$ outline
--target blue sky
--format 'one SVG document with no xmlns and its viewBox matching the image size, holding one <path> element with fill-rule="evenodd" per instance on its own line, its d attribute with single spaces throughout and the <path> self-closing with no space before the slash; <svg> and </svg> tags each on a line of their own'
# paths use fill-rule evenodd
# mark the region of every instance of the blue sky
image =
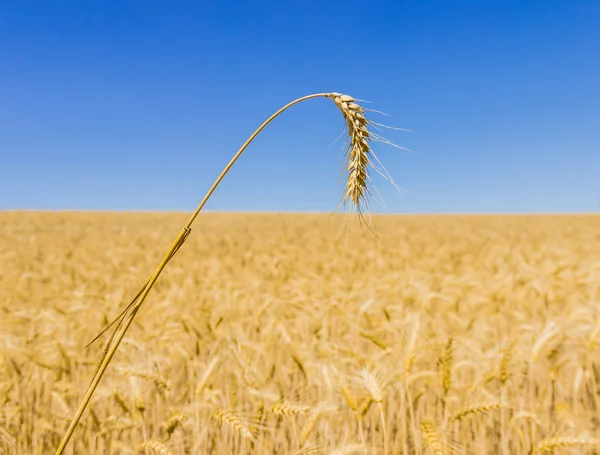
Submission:
<svg viewBox="0 0 600 455">
<path fill-rule="evenodd" d="M 140 0 L 78 2 L 77 1 L 0 1 L 0 209 L 155 210 L 192 210 L 235 151 L 265 118 L 292 99 L 315 92 L 338 91 L 366 100 L 392 117 L 373 115 L 371 119 L 413 131 L 387 133 L 387 137 L 413 153 L 376 143 L 375 152 L 405 192 L 402 196 L 382 179 L 374 178 L 387 207 L 372 206 L 375 211 L 407 213 L 600 212 L 600 1 L 482 1 L 363 1 L 261 0 L 209 2 Z M 207 204 L 209 210 L 279 211 L 334 211 L 344 185 L 340 179 L 341 143 L 331 144 L 343 130 L 343 119 L 330 100 L 312 100 L 296 106 L 272 123 L 247 150 Z"/>
</svg>

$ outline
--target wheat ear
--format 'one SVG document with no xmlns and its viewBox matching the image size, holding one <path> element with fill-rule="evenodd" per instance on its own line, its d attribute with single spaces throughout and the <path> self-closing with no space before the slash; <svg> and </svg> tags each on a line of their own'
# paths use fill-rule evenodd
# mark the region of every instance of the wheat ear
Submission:
<svg viewBox="0 0 600 455">
<path fill-rule="evenodd" d="M 158 440 L 146 440 L 141 444 L 140 449 L 142 450 L 149 449 L 153 454 L 160 455 L 172 455 L 172 453 L 164 443 Z"/>
<path fill-rule="evenodd" d="M 234 430 L 244 438 L 252 442 L 256 442 L 256 436 L 247 424 L 237 415 L 233 411 L 225 410 L 221 410 L 214 413 L 211 417 L 221 425 L 226 424 L 234 428 Z"/>
<path fill-rule="evenodd" d="M 436 430 L 435 425 L 432 420 L 427 419 L 423 419 L 421 423 L 420 427 L 425 439 L 426 444 L 435 455 L 443 455 L 442 445 L 440 439 L 438 432 Z"/>
<path fill-rule="evenodd" d="M 505 404 L 501 402 L 488 402 L 486 403 L 482 403 L 467 407 L 463 408 L 453 415 L 450 419 L 451 422 L 463 420 L 465 418 L 477 414 L 481 414 L 486 413 L 492 410 L 499 409 L 505 407 Z"/>
<path fill-rule="evenodd" d="M 581 438 L 573 437 L 552 437 L 539 442 L 535 448 L 535 452 L 546 453 L 552 453 L 555 448 L 566 448 L 600 446 L 600 440 L 593 438 L 579 437 Z"/>
<path fill-rule="evenodd" d="M 384 455 L 387 455 L 388 451 L 387 442 L 387 434 L 385 422 L 385 416 L 382 402 L 383 400 L 383 391 L 377 378 L 373 373 L 368 370 L 362 370 L 361 375 L 362 379 L 365 386 L 369 392 L 374 401 L 377 403 L 380 413 L 381 424 L 384 450 Z"/>
<path fill-rule="evenodd" d="M 302 430 L 300 439 L 300 443 L 301 447 L 304 447 L 308 438 L 315 428 L 318 421 L 322 415 L 320 411 L 316 411 L 311 414 L 308 420 Z"/>
<path fill-rule="evenodd" d="M 124 311 L 103 330 L 92 342 L 96 340 L 112 326 L 116 325 L 104 351 L 102 358 L 80 405 L 55 453 L 61 455 L 66 447 L 78 423 L 102 377 L 139 310 L 163 270 L 184 243 L 191 232 L 191 226 L 206 203 L 230 169 L 248 146 L 267 125 L 286 110 L 294 105 L 306 100 L 316 98 L 331 98 L 344 116 L 349 140 L 346 169 L 348 174 L 343 201 L 351 203 L 360 215 L 362 208 L 368 208 L 367 197 L 370 193 L 367 187 L 369 179 L 368 169 L 371 164 L 370 157 L 371 149 L 369 144 L 372 136 L 368 130 L 369 121 L 365 118 L 364 110 L 353 97 L 333 92 L 308 95 L 297 99 L 282 107 L 265 121 L 245 142 L 217 178 L 177 236 L 155 271 Z M 373 135 L 376 140 L 394 145 L 386 141 L 382 141 L 377 135 Z"/>
<path fill-rule="evenodd" d="M 441 354 L 438 360 L 438 366 L 440 370 L 440 377 L 442 385 L 444 392 L 444 398 L 448 393 L 452 384 L 452 368 L 454 345 L 453 347 L 454 342 L 453 338 L 449 337 L 447 342 L 443 349 Z"/>
</svg>

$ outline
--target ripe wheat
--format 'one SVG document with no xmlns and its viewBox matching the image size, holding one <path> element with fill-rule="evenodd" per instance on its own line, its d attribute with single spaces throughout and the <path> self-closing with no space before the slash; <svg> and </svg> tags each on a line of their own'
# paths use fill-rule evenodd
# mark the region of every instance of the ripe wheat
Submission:
<svg viewBox="0 0 600 455">
<path fill-rule="evenodd" d="M 600 216 L 377 217 L 378 239 L 356 232 L 344 238 L 334 218 L 318 215 L 247 215 L 203 213 L 199 236 L 191 237 L 156 287 L 152 305 L 137 318 L 92 399 L 66 452 L 107 454 L 201 453 L 294 454 L 369 453 L 388 454 L 466 453 L 578 453 L 591 455 L 596 452 L 598 389 L 600 270 Z M 156 245 L 168 244 L 187 214 L 0 213 L 0 452 L 9 455 L 52 455 L 80 402 L 102 346 L 80 349 L 111 315 L 156 261 Z M 279 417 L 269 412 L 284 397 L 284 403 L 311 410 Z M 443 365 L 451 365 L 449 388 L 443 389 Z M 386 344 L 385 350 L 361 334 L 370 334 Z M 219 419 L 210 417 L 220 410 L 233 410 Z"/>
</svg>

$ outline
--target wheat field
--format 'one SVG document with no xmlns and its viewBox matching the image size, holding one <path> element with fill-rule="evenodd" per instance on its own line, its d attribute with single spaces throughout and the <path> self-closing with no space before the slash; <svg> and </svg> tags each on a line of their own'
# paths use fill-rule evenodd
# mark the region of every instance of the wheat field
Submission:
<svg viewBox="0 0 600 455">
<path fill-rule="evenodd" d="M 116 355 L 75 432 L 65 454 L 459 454 L 600 453 L 600 216 L 374 216 L 377 239 L 369 230 L 346 232 L 341 217 L 320 215 L 209 214 L 201 214 L 186 244 L 165 270 Z M 86 349 L 86 344 L 125 307 L 158 263 L 188 214 L 0 212 L 0 454 L 53 454 L 98 364 L 107 335 Z"/>
</svg>

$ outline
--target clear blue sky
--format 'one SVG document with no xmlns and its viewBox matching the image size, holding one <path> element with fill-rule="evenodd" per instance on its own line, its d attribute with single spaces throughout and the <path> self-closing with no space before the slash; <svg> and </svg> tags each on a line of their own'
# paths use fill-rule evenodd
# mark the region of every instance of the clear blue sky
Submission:
<svg viewBox="0 0 600 455">
<path fill-rule="evenodd" d="M 568 0 L 496 1 L 429 0 L 367 1 L 259 0 L 237 1 L 6 1 L 0 1 L 0 209 L 192 210 L 233 153 L 266 117 L 292 99 L 315 92 L 338 91 L 368 100 L 393 117 L 371 117 L 414 132 L 390 132 L 389 139 L 416 152 L 412 153 L 377 144 L 375 151 L 405 193 L 402 197 L 386 181 L 375 179 L 388 207 L 382 211 L 407 213 L 460 212 L 598 212 L 600 206 L 600 2 Z M 343 129 L 343 118 L 329 100 L 311 100 L 288 111 L 260 135 L 219 187 L 206 209 L 257 211 L 333 211 L 340 199 L 340 143 L 330 146 Z"/>
</svg>

